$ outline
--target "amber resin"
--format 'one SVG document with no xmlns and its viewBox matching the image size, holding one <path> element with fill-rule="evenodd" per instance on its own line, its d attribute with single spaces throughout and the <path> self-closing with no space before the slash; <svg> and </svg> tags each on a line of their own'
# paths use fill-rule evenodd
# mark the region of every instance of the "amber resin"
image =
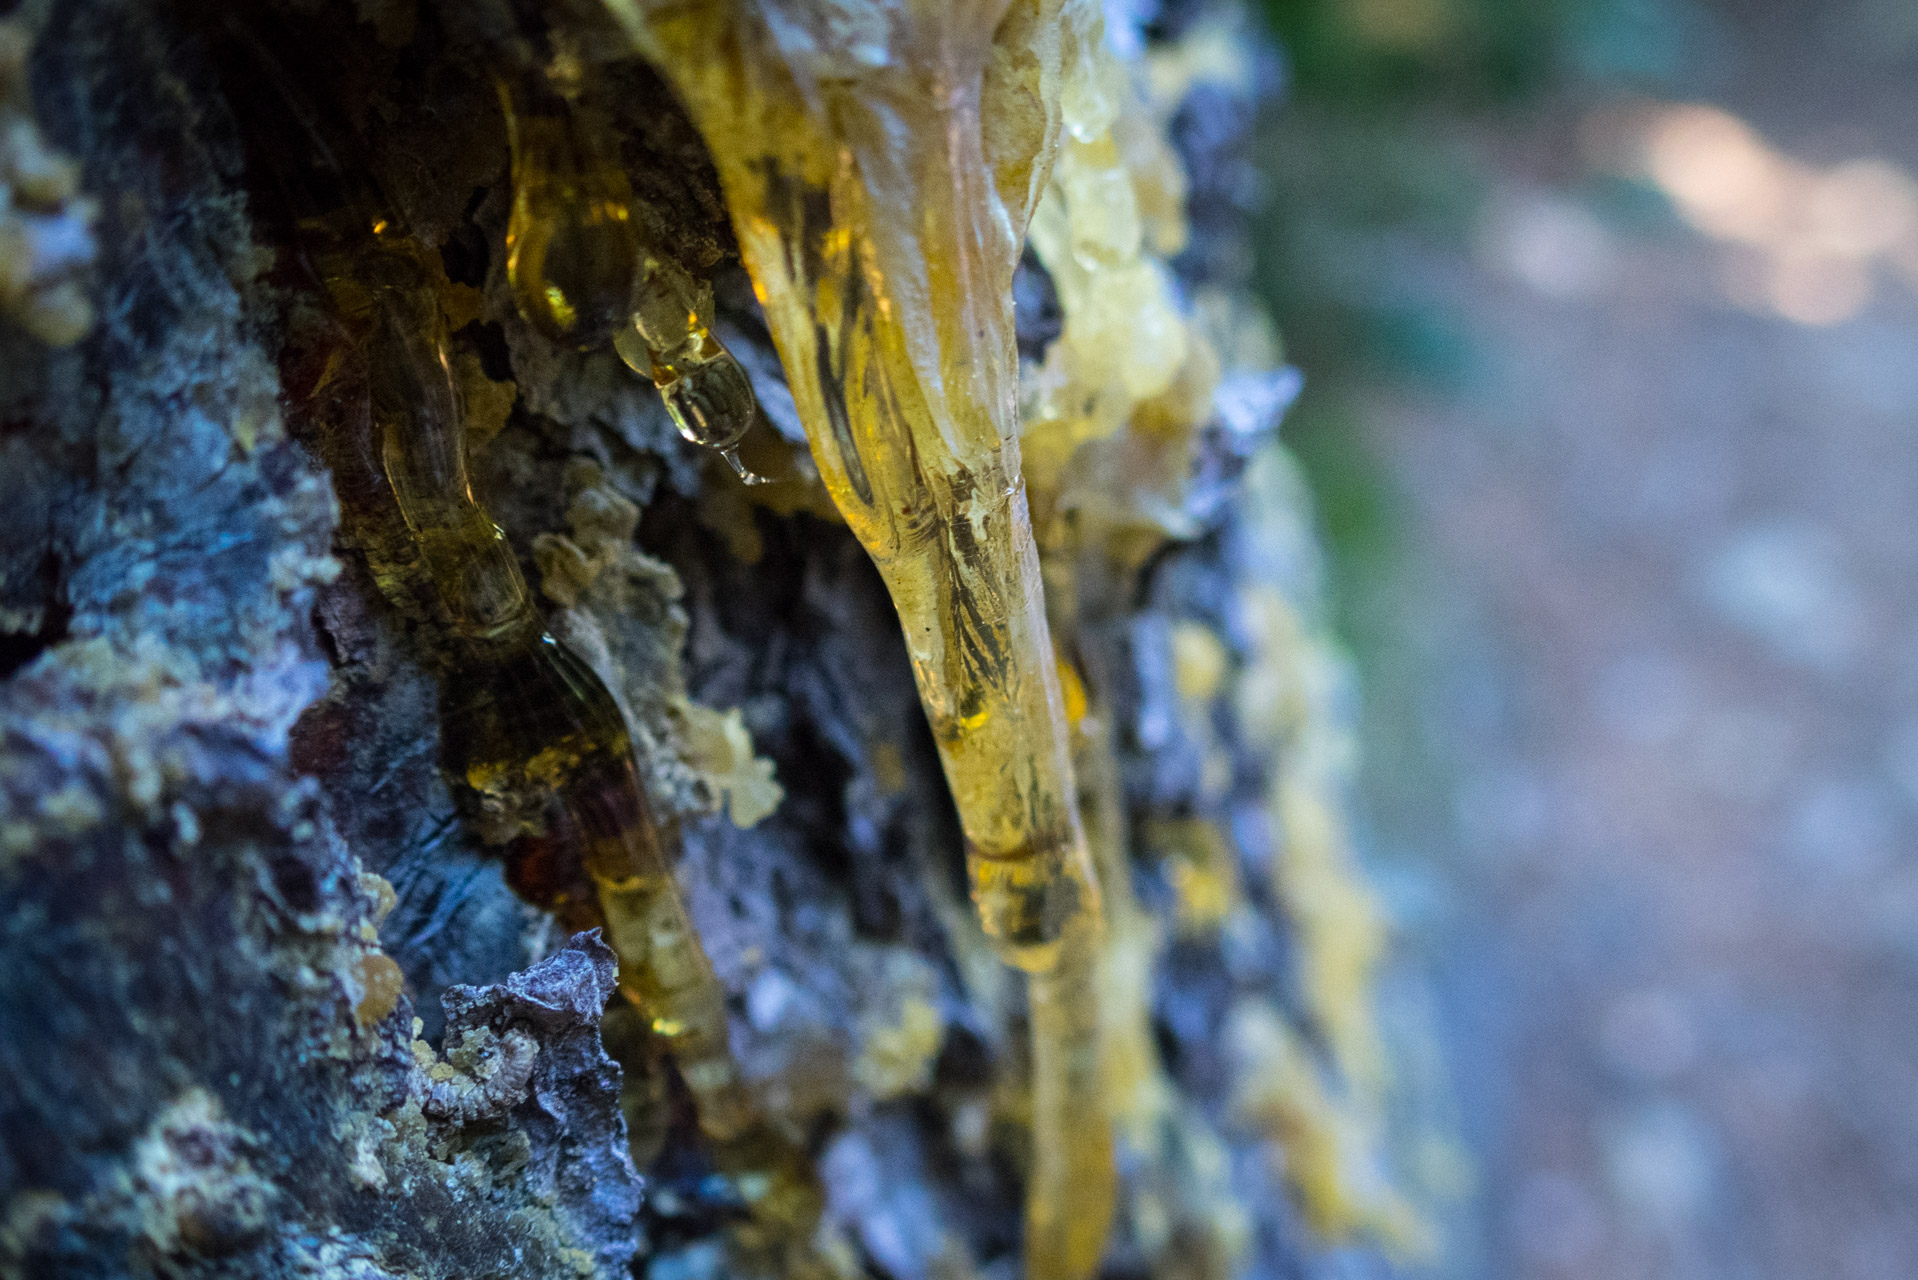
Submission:
<svg viewBox="0 0 1918 1280">
<path fill-rule="evenodd" d="M 346 131 L 330 129 L 263 41 L 236 25 L 237 56 L 226 67 L 258 110 L 248 117 L 248 146 L 291 215 L 300 253 L 291 260 L 326 305 L 296 312 L 302 336 L 289 350 L 287 389 L 335 476 L 349 539 L 363 551 L 378 587 L 404 614 L 426 622 L 427 649 L 442 658 L 442 763 L 478 802 L 476 818 L 489 839 L 508 844 L 508 880 L 571 929 L 601 926 L 617 954 L 625 1010 L 608 1013 L 604 1042 L 627 1069 L 623 1099 L 637 1155 L 657 1148 L 664 1120 L 651 1062 L 663 1048 L 686 1085 L 717 1166 L 729 1176 L 749 1212 L 731 1231 L 733 1268 L 738 1275 L 824 1275 L 810 1244 L 824 1203 L 805 1153 L 760 1113 L 730 1053 L 725 996 L 678 893 L 621 707 L 593 669 L 547 633 L 511 546 L 471 492 L 458 384 L 452 372 L 445 307 L 463 303 L 436 253 L 411 235 L 352 159 L 358 152 Z M 631 287 L 603 288 L 625 254 L 619 218 L 578 211 L 577 199 L 627 199 L 622 180 L 582 174 L 586 158 L 607 156 L 566 95 L 525 98 L 509 86 L 502 95 L 512 121 L 519 173 L 547 167 L 515 215 L 513 257 L 523 283 L 540 282 L 529 322 L 556 341 L 589 345 L 610 326 L 631 324 Z"/>
<path fill-rule="evenodd" d="M 1096 1268 L 1112 1212 L 1111 1140 L 1100 1070 L 1095 968 L 1101 926 L 1097 884 L 1078 811 L 1068 733 L 1019 461 L 1010 281 L 1056 133 L 1059 68 L 1069 33 L 1057 1 L 819 7 L 797 4 L 613 2 L 614 10 L 681 93 L 714 156 L 745 261 L 752 274 L 823 480 L 888 585 L 963 828 L 972 893 L 983 925 L 1006 961 L 1032 973 L 1033 1149 L 1027 1208 L 1027 1273 L 1034 1280 L 1073 1280 Z"/>
<path fill-rule="evenodd" d="M 1268 444 L 1251 463 L 1232 528 L 1241 564 L 1228 635 L 1195 618 L 1174 620 L 1167 637 L 1180 717 L 1200 775 L 1194 813 L 1144 822 L 1135 837 L 1174 895 L 1165 924 L 1189 937 L 1229 929 L 1242 906 L 1241 850 L 1229 833 L 1234 751 L 1217 729 L 1223 712 L 1271 772 L 1264 805 L 1283 850 L 1261 874 L 1297 928 L 1302 999 L 1315 1034 L 1303 1036 L 1267 994 L 1245 992 L 1235 1001 L 1225 1036 L 1235 1075 L 1234 1120 L 1269 1135 L 1309 1222 L 1330 1239 L 1367 1235 L 1412 1252 L 1425 1232 L 1383 1170 L 1386 1071 L 1370 1005 L 1386 935 L 1341 824 L 1349 756 L 1330 646 L 1276 585 L 1295 573 L 1303 495 L 1287 488 L 1283 452 Z M 1030 228 L 1030 245 L 1052 279 L 1065 323 L 1059 339 L 1022 372 L 1022 446 L 1054 628 L 1068 645 L 1083 622 L 1102 620 L 1156 547 L 1194 536 L 1193 446 L 1201 429 L 1219 420 L 1222 381 L 1282 405 L 1285 376 L 1268 319 L 1227 292 L 1203 287 L 1181 298 L 1166 263 L 1186 244 L 1185 175 L 1167 140 L 1170 117 L 1199 81 L 1237 95 L 1250 92 L 1254 66 L 1230 13 L 1198 19 L 1177 38 L 1121 57 L 1110 42 L 1084 38 L 1064 71 L 1060 153 Z M 1248 1241 L 1250 1215 L 1234 1196 L 1214 1122 L 1178 1097 L 1160 1065 L 1151 1027 L 1150 976 L 1165 928 L 1131 896 L 1123 857 L 1128 845 L 1100 671 L 1091 670 L 1077 764 L 1107 902 L 1107 945 L 1099 960 L 1105 1007 L 1106 1074 L 1127 1172 L 1126 1197 L 1134 1238 L 1154 1275 L 1219 1279 L 1234 1274 Z"/>
<path fill-rule="evenodd" d="M 329 129 L 261 39 L 236 29 L 242 52 L 229 66 L 258 108 L 251 120 L 253 153 L 267 165 L 295 223 L 302 265 L 326 299 L 322 323 L 309 332 L 311 369 L 290 384 L 335 475 L 350 530 L 383 593 L 405 612 L 428 618 L 447 673 L 443 690 L 444 762 L 476 796 L 490 835 L 513 839 L 509 873 L 522 891 L 575 927 L 602 924 L 620 959 L 620 988 L 670 1051 L 697 1104 L 701 1128 L 723 1142 L 751 1142 L 760 1123 L 729 1052 L 723 991 L 694 932 L 665 859 L 622 711 L 593 670 L 547 634 L 513 550 L 472 493 L 442 301 L 450 289 L 438 256 L 408 233 L 371 181 L 351 165 L 351 138 Z M 584 303 L 607 255 L 578 249 L 592 235 L 549 235 L 536 258 L 556 273 L 550 322 L 572 316 L 573 333 L 588 334 L 579 317 L 607 314 Z"/>
<path fill-rule="evenodd" d="M 744 483 L 755 485 L 768 482 L 745 467 L 737 450 L 756 417 L 757 403 L 746 372 L 711 330 L 713 301 L 710 283 L 697 279 L 661 251 L 653 250 L 644 255 L 639 287 L 630 319 L 615 336 L 614 348 L 631 369 L 653 380 L 680 435 L 691 442 L 717 451 Z"/>
<path fill-rule="evenodd" d="M 576 922 L 600 922 L 620 959 L 620 985 L 666 1044 L 698 1103 L 702 1128 L 720 1139 L 738 1137 L 754 1118 L 728 1049 L 723 992 L 694 933 L 664 858 L 621 710 L 595 672 L 546 633 L 512 549 L 471 494 L 444 332 L 429 261 L 411 240 L 378 218 L 359 253 L 326 261 L 326 282 L 343 316 L 364 333 L 375 447 L 455 651 L 445 689 L 445 757 L 491 815 L 522 827 L 514 872 L 524 890 Z M 590 903 L 579 901 L 577 874 L 593 895 Z"/>
<path fill-rule="evenodd" d="M 549 340 L 585 349 L 605 345 L 630 318 L 640 252 L 639 234 L 633 218 L 631 187 L 591 109 L 577 102 L 577 86 L 556 86 L 542 73 L 500 79 L 498 90 L 507 125 L 511 156 L 512 203 L 506 236 L 508 282 L 522 316 Z"/>
<path fill-rule="evenodd" d="M 326 286 L 347 326 L 362 337 L 370 399 L 369 435 L 417 557 L 415 575 L 426 578 L 450 651 L 443 691 L 443 759 L 477 798 L 487 827 L 514 833 L 509 874 L 517 890 L 576 928 L 599 924 L 619 958 L 620 989 L 670 1056 L 696 1105 L 698 1123 L 750 1211 L 733 1232 L 735 1265 L 747 1274 L 804 1274 L 817 1269 L 808 1245 L 823 1202 L 805 1154 L 766 1122 L 746 1088 L 730 1051 L 725 996 L 679 895 L 645 791 L 629 729 L 613 696 L 591 667 L 546 632 L 511 547 L 471 492 L 438 292 L 445 282 L 434 259 L 386 218 L 376 218 L 354 249 L 321 257 Z M 392 568 L 385 579 L 393 587 L 409 575 Z"/>
<path fill-rule="evenodd" d="M 1168 275 L 1147 244 L 1170 244 L 1184 235 L 1180 201 L 1145 201 L 1143 192 L 1180 190 L 1182 175 L 1129 83 L 1128 73 L 1106 45 L 1097 11 L 1069 14 L 1084 24 L 1062 69 L 1059 155 L 1032 221 L 1031 244 L 1055 284 L 1065 327 L 1041 363 L 1024 370 L 1022 440 L 1052 625 L 1069 648 L 1082 626 L 1130 595 L 1139 563 L 1178 529 L 1191 437 L 1213 414 L 1206 348 L 1190 334 L 1173 304 Z M 1065 667 L 1068 686 L 1075 694 L 1075 764 L 1106 909 L 1105 945 L 1088 961 L 1101 1017 L 1103 1068 L 1100 1078 L 1127 1170 L 1125 1198 L 1133 1238 L 1153 1275 L 1216 1280 L 1232 1275 L 1247 1239 L 1247 1215 L 1232 1193 L 1223 1144 L 1205 1117 L 1182 1101 L 1163 1069 L 1153 1029 L 1151 973 L 1163 945 L 1162 929 L 1132 893 L 1128 855 L 1131 845 L 1107 696 L 1111 673 Z"/>
<path fill-rule="evenodd" d="M 1097 893 L 1074 801 L 1069 753 L 1018 459 L 1010 285 L 1039 159 L 1050 139 L 1040 85 L 1059 39 L 1054 5 L 849 6 L 828 15 L 797 5 L 618 3 L 614 8 L 681 92 L 716 158 L 732 217 L 827 487 L 888 583 L 967 837 L 974 892 L 983 921 L 1009 961 L 1034 972 L 1051 966 L 1068 927 L 1097 918 Z"/>
<path fill-rule="evenodd" d="M 1111 1096 L 1105 1064 L 1099 962 L 1102 937 L 1093 929 L 1074 929 L 1066 936 L 1055 966 L 1028 979 L 1028 998 L 1032 1035 L 1032 1145 L 1026 1213 L 1025 1264 L 1029 1280 L 1050 1280 L 1090 1276 L 1097 1269 L 1111 1225 L 1117 1189 L 1111 1126 Z"/>
</svg>

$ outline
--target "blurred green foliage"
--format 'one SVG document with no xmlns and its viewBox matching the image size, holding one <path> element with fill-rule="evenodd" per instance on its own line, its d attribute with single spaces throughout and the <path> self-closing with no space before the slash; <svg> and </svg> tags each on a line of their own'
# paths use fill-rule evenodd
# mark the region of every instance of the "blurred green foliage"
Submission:
<svg viewBox="0 0 1918 1280">
<path fill-rule="evenodd" d="M 1334 99 L 1353 106 L 1428 101 L 1497 101 L 1534 91 L 1552 69 L 1555 38 L 1575 0 L 1265 0 L 1264 9 L 1293 64 L 1297 96 L 1311 100 Z"/>
<path fill-rule="evenodd" d="M 1363 437 L 1365 394 L 1409 385 L 1442 395 L 1468 388 L 1479 364 L 1469 330 L 1432 300 L 1422 281 L 1441 249 L 1455 257 L 1469 248 L 1492 175 L 1484 140 L 1555 98 L 1623 87 L 1655 92 L 1692 62 L 1709 25 L 1692 0 L 1262 0 L 1262 10 L 1291 70 L 1288 91 L 1259 133 L 1256 158 L 1268 186 L 1257 239 L 1256 281 L 1286 338 L 1290 357 L 1306 374 L 1306 390 L 1287 425 L 1288 436 L 1313 485 L 1331 556 L 1339 625 L 1364 657 L 1371 639 L 1345 585 L 1379 580 L 1394 543 L 1399 496 L 1388 491 Z"/>
<path fill-rule="evenodd" d="M 1701 11 L 1682 0 L 1262 0 L 1264 14 L 1289 55 L 1300 100 L 1340 102 L 1349 108 L 1445 103 L 1466 108 L 1524 101 L 1570 77 L 1601 81 L 1665 82 L 1683 70 L 1708 24 Z"/>
</svg>

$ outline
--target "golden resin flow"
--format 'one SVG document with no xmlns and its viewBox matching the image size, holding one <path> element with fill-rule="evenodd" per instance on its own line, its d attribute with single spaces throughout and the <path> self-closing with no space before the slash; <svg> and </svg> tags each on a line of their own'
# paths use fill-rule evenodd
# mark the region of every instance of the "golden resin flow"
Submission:
<svg viewBox="0 0 1918 1280">
<path fill-rule="evenodd" d="M 739 242 L 783 363 L 820 472 L 837 506 L 877 565 L 899 614 L 919 689 L 964 829 L 972 891 L 982 924 L 1007 962 L 1030 972 L 1034 1121 L 1027 1217 L 1027 1274 L 1034 1280 L 1076 1280 L 1096 1268 L 1113 1208 L 1112 1149 L 1102 1086 L 1094 970 L 1102 912 L 1076 799 L 1069 739 L 1019 462 L 1011 284 L 1026 224 L 1044 181 L 1057 131 L 1059 74 L 1073 31 L 1058 0 L 960 0 L 887 6 L 610 0 L 638 45 L 672 80 L 713 153 Z"/>
<path fill-rule="evenodd" d="M 373 424 L 389 481 L 461 653 L 447 681 L 446 747 L 483 806 L 512 816 L 527 829 L 514 844 L 510 874 L 516 888 L 576 928 L 600 924 L 619 959 L 620 989 L 671 1057 L 696 1106 L 698 1124 L 748 1203 L 749 1217 L 735 1229 L 736 1258 L 750 1273 L 802 1273 L 821 1200 L 806 1158 L 764 1121 L 742 1080 L 729 1046 L 725 994 L 686 912 L 664 854 L 627 725 L 613 696 L 590 667 L 545 631 L 511 548 L 470 492 L 437 300 L 429 288 L 381 287 L 373 292 Z M 336 294 L 355 295 L 363 277 L 337 281 Z"/>
<path fill-rule="evenodd" d="M 355 254 L 326 263 L 328 289 L 341 312 L 365 336 L 374 446 L 459 659 L 448 678 L 447 747 L 482 806 L 519 812 L 526 831 L 515 854 L 514 880 L 572 923 L 601 923 L 620 960 L 621 987 L 667 1046 L 698 1103 L 701 1128 L 721 1140 L 743 1135 L 755 1118 L 727 1046 L 724 994 L 687 916 L 663 855 L 627 727 L 616 701 L 592 669 L 546 633 L 511 547 L 471 493 L 433 268 L 414 243 L 383 220 Z M 573 890 L 576 874 L 583 873 L 590 901 Z"/>
<path fill-rule="evenodd" d="M 619 987 L 649 1035 L 671 1055 L 720 1168 L 733 1176 L 749 1211 L 733 1232 L 736 1266 L 748 1274 L 805 1274 L 822 1200 L 805 1156 L 763 1119 L 729 1049 L 725 995 L 677 891 L 623 712 L 594 669 L 548 634 L 510 544 L 473 494 L 443 302 L 452 292 L 438 255 L 413 238 L 372 187 L 339 164 L 351 141 L 319 134 L 317 112 L 295 99 L 282 71 L 256 46 L 244 65 L 275 84 L 260 97 L 281 102 L 311 143 L 314 163 L 302 169 L 277 137 L 260 136 L 295 216 L 304 259 L 329 305 L 303 401 L 342 496 L 347 526 L 381 589 L 402 610 L 436 622 L 434 645 L 443 656 L 442 729 L 446 762 L 474 796 L 491 835 L 509 838 L 508 876 L 518 892 L 551 911 L 569 928 L 602 927 L 619 960 Z M 528 322 L 566 338 L 587 338 L 596 327 L 629 322 L 630 289 L 615 303 L 590 288 L 606 271 L 606 219 L 590 213 L 524 250 L 552 282 Z M 632 1070 L 648 1056 L 629 1019 L 609 1018 L 608 1047 Z"/>
</svg>

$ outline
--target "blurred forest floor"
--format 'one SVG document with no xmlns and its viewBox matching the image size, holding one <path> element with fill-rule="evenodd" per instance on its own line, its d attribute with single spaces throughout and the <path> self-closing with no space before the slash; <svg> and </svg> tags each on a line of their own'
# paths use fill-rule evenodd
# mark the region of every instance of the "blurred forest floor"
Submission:
<svg viewBox="0 0 1918 1280">
<path fill-rule="evenodd" d="M 1299 92 L 1267 149 L 1275 214 L 1265 277 L 1309 386 L 1294 426 L 1338 561 L 1334 589 L 1367 683 L 1364 743 L 1375 849 L 1406 944 L 1429 960 L 1476 1183 L 1447 1274 L 1519 1278 L 1850 1280 L 1918 1276 L 1918 476 L 1918 23 L 1910 0 L 1653 4 L 1587 7 L 1517 90 L 1490 56 L 1475 80 L 1413 50 L 1364 102 L 1323 90 L 1297 6 L 1277 5 L 1299 66 Z M 1347 3 L 1361 19 L 1425 9 Z"/>
</svg>

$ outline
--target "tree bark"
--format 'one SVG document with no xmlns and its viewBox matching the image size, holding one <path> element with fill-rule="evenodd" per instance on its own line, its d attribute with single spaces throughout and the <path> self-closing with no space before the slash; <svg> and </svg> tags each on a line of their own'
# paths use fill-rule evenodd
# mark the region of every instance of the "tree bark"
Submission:
<svg viewBox="0 0 1918 1280">
<path fill-rule="evenodd" d="M 289 390 L 289 343 L 312 300 L 260 154 L 259 105 L 233 80 L 230 23 L 219 5 L 57 0 L 12 20 L 34 49 L 12 116 L 79 163 L 81 197 L 55 213 L 92 240 L 90 333 L 62 348 L 20 307 L 0 338 L 0 1151 L 0 1274 L 33 1277 L 546 1277 L 714 1275 L 737 1195 L 715 1171 L 667 1062 L 612 1063 L 596 1034 L 613 985 L 611 953 L 514 896 L 491 832 L 442 771 L 440 667 L 431 621 L 395 608 L 376 586 L 314 429 Z M 679 883 L 731 999 L 735 1051 L 766 1107 L 809 1145 L 828 1191 L 828 1224 L 864 1266 L 905 1280 L 1014 1266 L 1020 1219 L 1023 997 L 971 921 L 956 827 L 890 605 L 870 564 L 806 478 L 804 446 L 695 132 L 649 68 L 622 64 L 624 152 L 637 189 L 719 293 L 725 337 L 750 370 L 765 410 L 763 453 L 787 466 L 784 505 L 750 505 L 724 466 L 678 439 L 654 392 L 605 354 L 557 351 L 516 318 L 502 278 L 507 152 L 492 88 L 474 53 L 535 5 L 309 2 L 257 8 L 302 37 L 303 74 L 333 84 L 373 172 L 476 302 L 455 336 L 480 494 L 547 598 L 551 628 L 604 675 L 631 720 L 655 806 L 680 832 Z M 1272 405 L 1205 435 L 1191 534 L 1087 593 L 1080 662 L 1103 678 L 1133 826 L 1191 815 L 1204 754 L 1180 726 L 1168 627 L 1194 617 L 1224 630 L 1245 570 L 1234 549 L 1237 474 L 1274 425 Z M 1223 1179 L 1250 1214 L 1244 1269 L 1293 1275 L 1313 1247 L 1284 1194 L 1268 1135 L 1236 1118 L 1227 1011 L 1252 994 L 1288 1010 L 1296 943 L 1261 850 L 1247 846 L 1244 911 L 1231 932 L 1177 934 L 1162 861 L 1131 851 L 1140 894 L 1177 937 L 1151 977 L 1157 1036 L 1183 1107 L 1222 1135 Z M 1202 215 L 1179 267 L 1188 284 L 1232 283 L 1244 228 L 1228 199 L 1251 102 L 1197 93 L 1175 127 Z M 1115 1274 L 1178 1271 L 1135 1195 L 1107 1255 Z M 1044 274 L 1029 262 L 1020 279 L 1022 347 L 1032 357 L 1057 333 Z M 741 827 L 755 755 L 770 761 L 784 798 L 771 816 Z M 720 713 L 737 707 L 752 743 L 743 757 L 713 744 Z"/>
</svg>

